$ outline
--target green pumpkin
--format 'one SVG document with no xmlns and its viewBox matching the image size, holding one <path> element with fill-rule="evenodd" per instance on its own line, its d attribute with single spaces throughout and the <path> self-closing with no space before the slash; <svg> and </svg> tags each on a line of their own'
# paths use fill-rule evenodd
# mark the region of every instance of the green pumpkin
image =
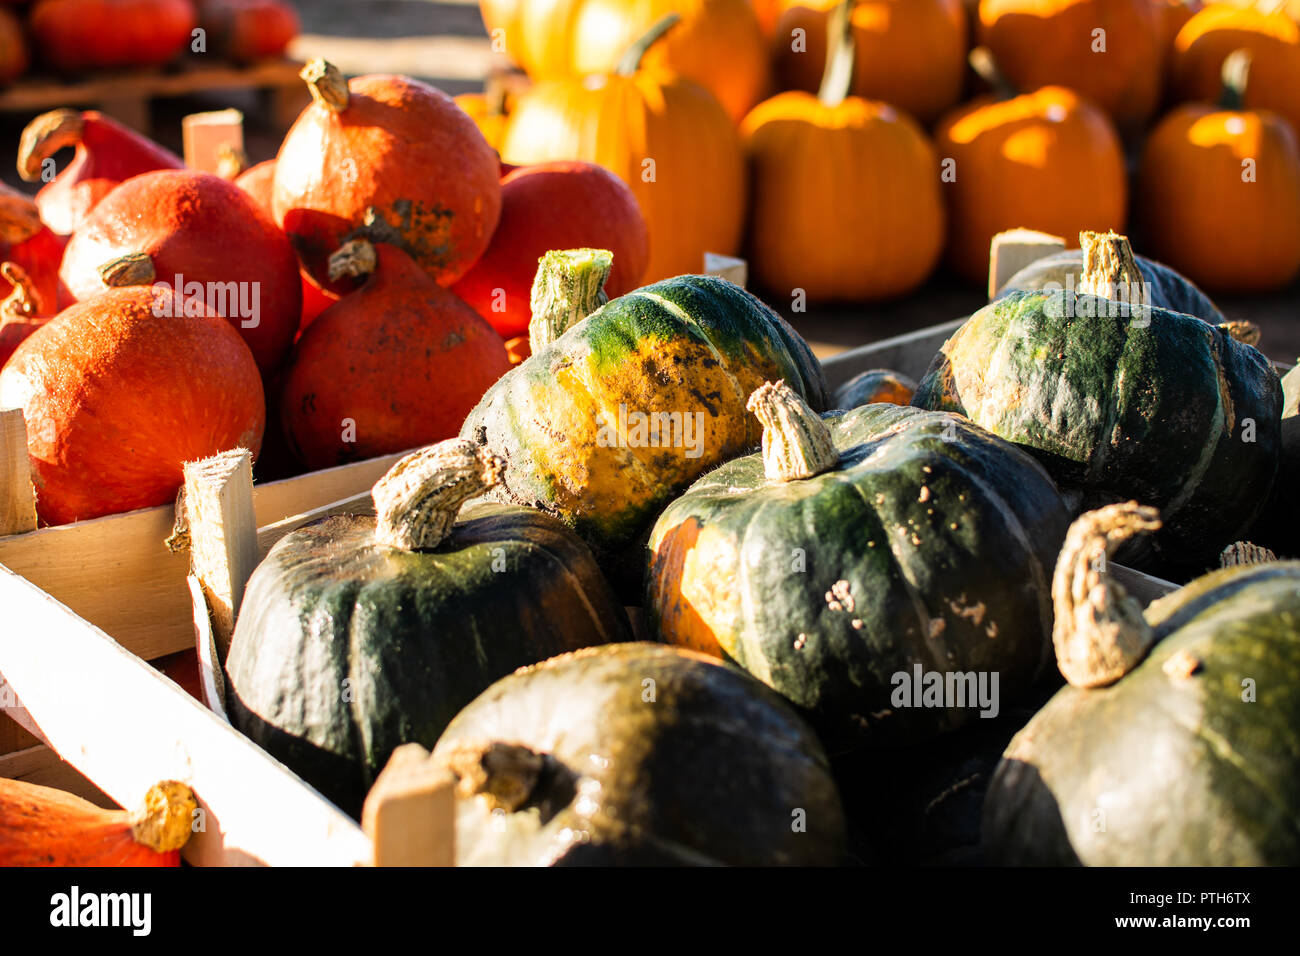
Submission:
<svg viewBox="0 0 1300 956">
<path fill-rule="evenodd" d="M 1287 558 L 1300 558 L 1300 497 L 1295 492 L 1300 483 L 1300 367 L 1294 367 L 1282 377 L 1283 405 L 1280 427 L 1280 447 L 1278 475 L 1268 500 L 1247 537 L 1250 541 L 1265 545 Z"/>
<path fill-rule="evenodd" d="M 1108 676 L 1112 684 L 1064 687 L 1012 740 L 990 786 L 985 803 L 983 834 L 990 861 L 1015 865 L 1224 866 L 1300 864 L 1300 580 L 1300 562 L 1284 562 L 1233 567 L 1209 573 L 1142 610 L 1106 579 L 1076 577 L 1075 592 L 1089 596 L 1081 614 L 1058 609 L 1062 646 L 1085 644 L 1084 656 L 1111 657 L 1110 642 L 1129 642 L 1132 661 Z M 1064 551 L 1058 574 L 1096 563 L 1100 544 L 1091 551 Z M 1106 640 L 1107 627 L 1121 636 Z"/>
<path fill-rule="evenodd" d="M 699 655 L 650 643 L 631 643 L 580 650 L 520 671 L 494 684 L 456 717 L 437 744 L 432 757 L 457 774 L 456 845 L 457 865 L 831 865 L 841 860 L 844 836 L 843 815 L 824 751 L 814 735 L 776 695 L 745 674 Z"/>
<path fill-rule="evenodd" d="M 825 409 L 829 401 L 822 367 L 801 338 L 772 310 L 743 289 L 721 278 L 685 275 L 648 286 L 593 309 L 601 281 L 592 282 L 590 270 L 603 264 L 578 253 L 550 253 L 543 261 L 534 290 L 533 356 L 498 380 L 467 418 L 461 433 L 505 458 L 510 468 L 495 495 L 501 499 L 543 509 L 570 525 L 602 558 L 629 548 L 667 502 L 703 472 L 755 445 L 760 434 L 744 411 L 746 397 L 767 378 L 785 378 L 814 408 Z M 567 308 L 556 310 L 546 289 L 557 288 Z M 589 316 L 551 339 L 573 316 Z"/>
<path fill-rule="evenodd" d="M 624 612 L 605 583 L 588 549 L 555 520 L 534 510 L 491 503 L 472 504 L 456 519 L 459 503 L 490 483 L 469 444 L 455 440 L 403 459 L 375 489 L 378 503 L 382 485 L 448 446 L 461 457 L 457 472 L 446 470 L 436 487 L 416 489 L 418 497 L 396 520 L 439 524 L 429 536 L 392 542 L 386 501 L 380 516 L 339 514 L 289 533 L 274 546 L 249 580 L 227 661 L 235 726 L 353 815 L 395 747 L 412 741 L 431 747 L 457 711 L 497 679 L 518 668 L 568 650 L 631 638 Z"/>
<path fill-rule="evenodd" d="M 1165 529 L 1144 548 L 1125 551 L 1124 561 L 1146 566 L 1158 560 L 1187 564 L 1211 560 L 1226 545 L 1242 537 L 1268 496 L 1278 465 L 1281 391 L 1276 373 L 1261 352 L 1234 339 L 1228 330 L 1183 314 L 1157 308 L 1126 311 L 1117 302 L 1088 294 L 1013 292 L 975 313 L 945 344 L 918 388 L 913 402 L 917 407 L 961 413 L 990 431 L 1031 451 L 1082 509 L 1131 497 L 1162 509 Z"/>
<path fill-rule="evenodd" d="M 917 387 L 917 382 L 904 374 L 887 369 L 869 369 L 852 377 L 834 392 L 833 406 L 837 409 L 849 409 L 868 404 L 882 403 L 909 405 Z"/>
<path fill-rule="evenodd" d="M 764 386 L 751 403 L 764 420 L 763 454 L 740 457 L 707 474 L 664 511 L 652 530 L 645 605 L 649 627 L 665 641 L 703 651 L 741 666 L 799 706 L 830 738 L 911 741 L 951 729 L 975 717 L 979 704 L 945 697 L 937 705 L 923 693 L 926 682 L 957 671 L 982 673 L 989 693 L 996 675 L 998 700 L 1012 700 L 1049 667 L 1051 612 L 1048 595 L 1051 567 L 1069 521 L 1068 510 L 1047 474 L 1033 458 L 957 417 L 880 403 L 818 418 L 785 387 Z"/>
</svg>

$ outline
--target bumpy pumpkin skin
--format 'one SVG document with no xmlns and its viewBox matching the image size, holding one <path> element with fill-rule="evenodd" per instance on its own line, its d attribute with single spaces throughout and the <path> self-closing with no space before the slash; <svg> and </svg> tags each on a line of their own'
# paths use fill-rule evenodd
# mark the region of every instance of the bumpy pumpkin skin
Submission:
<svg viewBox="0 0 1300 956">
<path fill-rule="evenodd" d="M 548 757 L 548 768 L 527 802 L 512 813 L 493 815 L 482 796 L 457 799 L 457 865 L 832 865 L 843 853 L 843 814 L 823 749 L 813 734 L 776 695 L 746 675 L 696 654 L 642 642 L 586 649 L 532 666 L 495 684 L 458 715 L 439 741 L 433 759 L 442 759 L 456 747 L 494 742 L 521 744 Z M 807 831 L 792 832 L 795 809 L 803 809 Z"/>
<path fill-rule="evenodd" d="M 235 725 L 349 812 L 357 815 L 366 793 L 396 745 L 414 741 L 431 748 L 456 713 L 491 683 L 522 666 L 583 646 L 631 639 L 624 611 L 612 596 L 588 550 L 550 518 L 532 510 L 488 503 L 464 509 L 448 541 L 432 552 L 408 552 L 375 544 L 373 516 L 336 515 L 295 531 L 277 543 L 250 579 L 227 661 Z"/>
<path fill-rule="evenodd" d="M 957 417 L 879 403 L 824 417 L 841 458 L 839 467 L 810 479 L 782 483 L 765 480 L 761 454 L 734 459 L 703 477 L 663 512 L 651 533 L 645 607 L 649 623 L 663 640 L 733 661 L 801 707 L 820 729 L 838 739 L 917 740 L 973 720 L 978 707 L 891 707 L 893 675 L 914 670 L 999 672 L 999 694 L 1010 700 L 1048 668 L 1052 613 L 1049 592 L 1051 570 L 1069 521 L 1069 511 L 1045 471 L 1032 458 Z"/>
<path fill-rule="evenodd" d="M 1211 299 L 1192 282 L 1168 266 L 1140 256 L 1134 256 L 1146 286 L 1145 292 L 1150 298 L 1150 304 L 1168 310 L 1195 316 L 1216 325 L 1227 321 Z M 1078 249 L 1063 251 L 1036 261 L 1017 272 L 1007 282 L 1003 296 L 1012 290 L 1033 291 L 1058 291 L 1068 288 L 1079 289 L 1083 270 L 1083 253 Z"/>
<path fill-rule="evenodd" d="M 460 435 L 486 445 L 510 463 L 502 483 L 491 494 L 557 514 L 601 555 L 625 549 L 672 497 L 705 471 L 757 444 L 762 428 L 744 407 L 750 393 L 765 381 L 783 379 L 817 411 L 829 403 L 823 369 L 801 338 L 772 310 L 740 287 L 715 277 L 683 276 L 646 287 L 610 302 L 505 375 L 487 393 L 466 419 Z M 629 413 L 680 413 L 682 422 L 698 423 L 698 454 L 694 458 L 681 429 L 682 445 L 668 445 L 671 436 L 661 436 L 658 446 L 618 447 L 619 404 Z M 600 413 L 609 429 L 601 430 Z"/>
<path fill-rule="evenodd" d="M 1215 571 L 1149 606 L 1145 614 L 1159 641 L 1143 664 L 1108 688 L 1086 690 L 1065 686 L 1012 741 L 991 784 L 985 804 L 983 835 L 992 862 L 1030 865 L 1209 866 L 1298 865 L 1300 859 L 1300 690 L 1294 678 L 1300 666 L 1300 563 L 1288 562 Z M 1200 665 L 1190 676 L 1176 664 L 1189 658 Z M 1254 697 L 1246 701 L 1245 679 L 1253 680 Z"/>
<path fill-rule="evenodd" d="M 915 406 L 960 413 L 997 435 L 1027 448 L 1043 462 L 1063 489 L 1081 492 L 1083 508 L 1131 498 L 1160 508 L 1165 527 L 1151 539 L 1153 549 L 1176 564 L 1214 558 L 1222 547 L 1240 538 L 1267 497 L 1277 469 L 1282 388 L 1266 357 L 1199 319 L 1157 308 L 1130 316 L 1105 317 L 1117 304 L 1085 294 L 1014 292 L 977 312 L 947 341 L 917 390 Z M 1150 556 L 1129 548 L 1125 560 L 1143 562 Z M 1246 419 L 1253 421 L 1253 442 L 1247 440 Z"/>
</svg>

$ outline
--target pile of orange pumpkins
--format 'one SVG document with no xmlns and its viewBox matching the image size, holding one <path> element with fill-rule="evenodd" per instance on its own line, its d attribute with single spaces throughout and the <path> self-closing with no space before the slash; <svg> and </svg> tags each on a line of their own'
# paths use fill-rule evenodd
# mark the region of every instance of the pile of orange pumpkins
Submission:
<svg viewBox="0 0 1300 956">
<path fill-rule="evenodd" d="M 778 301 L 868 301 L 904 295 L 922 284 L 943 261 L 968 282 L 984 282 L 991 236 L 1021 226 L 1071 238 L 1083 230 L 1128 229 L 1150 253 L 1217 294 L 1254 293 L 1282 288 L 1300 273 L 1300 3 L 1277 0 L 856 0 L 480 0 L 491 41 L 526 71 L 532 85 L 506 101 L 465 100 L 507 163 L 579 158 L 604 164 L 631 185 L 650 225 L 649 281 L 697 268 L 701 251 L 748 255 L 754 279 Z M 1239 49 L 1247 52 L 1225 78 L 1225 62 Z"/>
<path fill-rule="evenodd" d="M 297 12 L 287 0 L 35 0 L 24 13 L 18 2 L 0 2 L 0 86 L 11 82 L 34 68 L 65 74 L 80 74 L 98 70 L 158 67 L 187 52 L 210 53 L 225 60 L 248 62 L 282 55 L 301 27 Z"/>
</svg>

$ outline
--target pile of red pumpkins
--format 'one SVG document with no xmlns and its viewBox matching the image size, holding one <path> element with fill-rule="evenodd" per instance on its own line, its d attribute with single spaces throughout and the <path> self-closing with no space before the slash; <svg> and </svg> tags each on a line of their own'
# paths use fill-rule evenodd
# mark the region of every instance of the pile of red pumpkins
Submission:
<svg viewBox="0 0 1300 956">
<path fill-rule="evenodd" d="M 600 247 L 614 252 L 609 296 L 636 289 L 647 264 L 647 229 L 635 199 L 618 177 L 582 161 L 504 168 L 469 116 L 437 89 L 401 76 L 361 76 L 348 81 L 321 60 L 304 70 L 314 98 L 286 135 L 276 158 L 248 168 L 232 180 L 186 168 L 178 157 L 97 113 L 56 110 L 32 121 L 19 144 L 19 170 L 33 180 L 56 150 L 75 145 L 75 158 L 31 199 L 11 189 L 0 195 L 0 297 L 0 407 L 23 409 L 39 519 L 59 524 L 170 502 L 181 484 L 183 464 L 237 446 L 251 449 L 263 475 L 323 468 L 431 443 L 454 435 L 487 388 L 526 353 L 530 289 L 539 256 L 553 248 Z"/>
</svg>

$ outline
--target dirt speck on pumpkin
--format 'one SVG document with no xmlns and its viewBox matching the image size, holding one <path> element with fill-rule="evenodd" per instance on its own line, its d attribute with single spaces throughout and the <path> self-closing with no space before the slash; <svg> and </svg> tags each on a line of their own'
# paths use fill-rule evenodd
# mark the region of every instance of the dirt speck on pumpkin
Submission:
<svg viewBox="0 0 1300 956">
<path fill-rule="evenodd" d="M 930 500 L 931 494 L 930 489 L 924 485 L 920 489 L 918 499 L 918 503 L 924 503 Z"/>
<path fill-rule="evenodd" d="M 800 633 L 793 642 L 793 648 L 796 650 L 800 650 L 806 645 L 807 639 L 807 635 L 803 633 Z"/>
<path fill-rule="evenodd" d="M 949 600 L 949 607 L 958 616 L 969 620 L 976 626 L 981 626 L 986 610 L 986 605 L 982 601 L 970 606 L 958 602 L 966 602 L 966 597 L 963 592 L 958 601 Z"/>
<path fill-rule="evenodd" d="M 1189 678 L 1201 668 L 1201 661 L 1184 648 L 1175 653 L 1163 664 L 1162 669 L 1167 676 L 1174 680 L 1184 680 Z"/>
<path fill-rule="evenodd" d="M 946 628 L 946 621 L 941 618 L 932 618 L 929 623 L 929 638 L 934 639 L 940 636 Z"/>
<path fill-rule="evenodd" d="M 830 609 L 834 611 L 845 611 L 851 613 L 855 610 L 855 601 L 851 593 L 849 581 L 841 579 L 833 584 L 830 590 L 824 595 Z"/>
</svg>

